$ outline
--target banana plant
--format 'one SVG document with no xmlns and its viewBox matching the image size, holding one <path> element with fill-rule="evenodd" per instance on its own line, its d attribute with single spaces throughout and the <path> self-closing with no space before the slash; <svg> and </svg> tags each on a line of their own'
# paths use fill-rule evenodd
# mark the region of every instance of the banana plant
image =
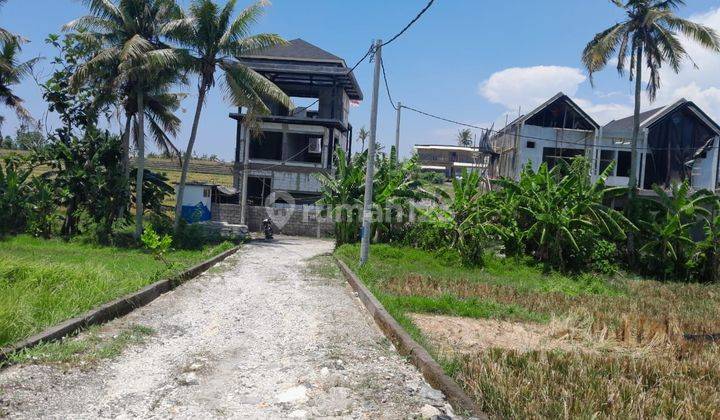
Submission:
<svg viewBox="0 0 720 420">
<path fill-rule="evenodd" d="M 0 165 L 0 235 L 4 234 L 17 232 L 23 228 L 26 222 L 27 204 L 30 185 L 30 177 L 34 168 L 23 158 L 16 155 L 4 156 Z"/>
<path fill-rule="evenodd" d="M 479 200 L 485 195 L 482 191 L 483 179 L 477 172 L 470 172 L 463 170 L 461 177 L 452 180 L 452 194 L 439 188 L 437 192 L 441 206 L 430 209 L 424 216 L 447 248 L 456 250 L 460 256 L 463 264 L 467 266 L 475 266 L 483 264 L 484 243 L 488 240 L 490 226 L 484 221 Z"/>
<path fill-rule="evenodd" d="M 692 235 L 695 229 L 699 230 L 711 222 L 711 207 L 719 199 L 708 190 L 691 191 L 688 181 L 684 182 L 672 185 L 669 192 L 655 185 L 653 188 L 658 197 L 642 199 L 645 209 L 642 217 L 638 222 L 642 230 L 642 237 L 643 243 L 638 252 L 645 267 L 653 273 L 665 278 L 687 279 L 689 275 L 688 264 L 697 247 Z"/>
<path fill-rule="evenodd" d="M 589 162 L 581 157 L 573 160 L 570 164 L 558 165 L 551 169 L 544 162 L 535 172 L 529 164 L 524 168 L 518 181 L 502 179 L 495 182 L 499 196 L 495 201 L 500 207 L 488 210 L 490 215 L 495 215 L 498 220 L 505 222 L 515 213 L 515 224 L 508 228 L 496 230 L 506 235 L 515 234 L 520 238 L 505 238 L 503 242 L 512 244 L 516 252 L 522 242 L 526 251 L 531 252 L 538 259 L 562 270 L 579 267 L 585 264 L 594 242 L 600 239 L 621 239 L 626 237 L 626 231 L 637 229 L 625 216 L 604 204 L 605 199 L 625 192 L 627 187 L 609 188 L 604 184 L 612 169 L 611 165 L 593 182 L 589 176 Z"/>
<path fill-rule="evenodd" d="M 333 218 L 335 222 L 335 237 L 337 246 L 347 243 L 356 243 L 359 237 L 364 191 L 365 165 L 367 158 L 367 152 L 356 154 L 349 162 L 345 152 L 341 149 L 337 149 L 335 159 L 335 174 L 322 173 L 317 176 L 321 186 L 321 199 L 316 203 L 325 207 L 325 215 Z"/>
</svg>

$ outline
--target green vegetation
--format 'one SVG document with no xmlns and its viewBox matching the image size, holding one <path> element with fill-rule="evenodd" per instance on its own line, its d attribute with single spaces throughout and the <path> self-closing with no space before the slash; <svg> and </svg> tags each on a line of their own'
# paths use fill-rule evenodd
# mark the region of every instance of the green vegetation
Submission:
<svg viewBox="0 0 720 420">
<path fill-rule="evenodd" d="M 266 5 L 263 1 L 254 3 L 233 18 L 236 1 L 231 1 L 222 7 L 211 0 L 194 0 L 185 14 L 181 9 L 179 14 L 171 24 L 174 27 L 165 34 L 179 45 L 178 52 L 181 59 L 181 67 L 198 76 L 198 98 L 190 137 L 184 157 L 180 182 L 178 186 L 175 219 L 175 231 L 179 231 L 179 224 L 182 211 L 182 199 L 201 115 L 206 95 L 216 83 L 216 72 L 220 72 L 226 82 L 225 96 L 235 106 L 245 106 L 252 110 L 249 116 L 252 120 L 252 114 L 270 114 L 269 103 L 276 103 L 290 109 L 294 107 L 289 97 L 271 81 L 257 74 L 235 58 L 241 55 L 264 50 L 271 47 L 286 44 L 279 35 L 265 33 L 253 35 L 249 33 L 251 25 L 258 21 Z"/>
<path fill-rule="evenodd" d="M 146 338 L 154 333 L 154 329 L 141 325 L 133 325 L 119 333 L 107 334 L 102 334 L 99 326 L 93 326 L 82 332 L 79 337 L 66 337 L 59 341 L 49 342 L 12 354 L 8 360 L 13 363 L 36 364 L 51 364 L 86 365 L 95 363 L 101 360 L 117 357 L 127 346 L 144 342 Z"/>
<path fill-rule="evenodd" d="M 169 265 L 155 259 L 153 255 L 138 249 L 127 249 L 97 246 L 76 241 L 46 240 L 23 236 L 4 239 L 0 244 L 0 346 L 5 346 L 71 317 L 78 315 L 96 306 L 137 290 L 153 282 L 178 272 L 232 247 L 229 242 L 195 251 L 177 250 L 169 252 L 164 256 Z"/>
<path fill-rule="evenodd" d="M 377 153 L 374 166 L 375 172 L 373 183 L 373 210 L 378 216 L 373 221 L 371 228 L 371 235 L 375 240 L 384 242 L 399 239 L 407 223 L 410 205 L 414 201 L 432 196 L 421 188 L 418 162 L 415 157 L 401 163 L 397 160 L 396 152 L 393 146 L 389 155 L 384 153 Z M 329 215 L 335 220 L 335 238 L 338 245 L 359 241 L 364 194 L 364 182 L 368 156 L 368 151 L 356 154 L 349 161 L 344 151 L 338 148 L 335 155 L 335 170 L 333 174 L 319 174 L 318 178 L 321 185 L 321 198 L 317 204 L 327 206 Z"/>
<path fill-rule="evenodd" d="M 323 255 L 319 255 L 307 260 L 305 270 L 309 276 L 326 280 L 334 280 L 340 278 L 340 272 L 332 256 L 324 253 Z"/>
<path fill-rule="evenodd" d="M 716 416 L 720 399 L 715 391 L 720 383 L 720 347 L 711 344 L 684 342 L 678 333 L 715 333 L 720 322 L 720 284 L 691 284 L 664 282 L 617 275 L 566 274 L 546 271 L 531 258 L 503 258 L 485 254 L 483 267 L 463 267 L 457 254 L 378 244 L 372 246 L 368 263 L 358 268 L 359 248 L 356 244 L 337 247 L 335 255 L 351 267 L 397 321 L 442 364 L 448 374 L 452 375 L 489 414 L 500 417 L 606 417 L 669 417 L 678 415 L 708 417 Z M 421 313 L 547 324 L 580 316 L 582 329 L 570 328 L 563 333 L 581 337 L 566 349 L 531 350 L 524 352 L 506 348 L 493 348 L 483 351 L 449 353 L 436 347 L 412 321 L 411 313 Z M 604 351 L 583 349 L 585 339 L 594 344 L 607 343 Z"/>
</svg>

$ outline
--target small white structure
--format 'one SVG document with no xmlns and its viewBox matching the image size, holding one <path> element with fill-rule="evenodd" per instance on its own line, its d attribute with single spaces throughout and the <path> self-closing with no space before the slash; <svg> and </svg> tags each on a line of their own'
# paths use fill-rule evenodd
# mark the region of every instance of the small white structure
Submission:
<svg viewBox="0 0 720 420">
<path fill-rule="evenodd" d="M 182 206 L 182 217 L 187 221 L 191 223 L 198 222 L 202 222 L 211 220 L 212 208 L 212 194 L 216 186 L 215 184 L 199 183 L 187 183 L 184 190 Z"/>
</svg>

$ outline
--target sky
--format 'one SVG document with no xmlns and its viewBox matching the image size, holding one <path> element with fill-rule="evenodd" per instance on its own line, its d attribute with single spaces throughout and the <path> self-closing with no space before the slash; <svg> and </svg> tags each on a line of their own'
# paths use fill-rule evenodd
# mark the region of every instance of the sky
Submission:
<svg viewBox="0 0 720 420">
<path fill-rule="evenodd" d="M 582 50 L 595 34 L 623 19 L 623 12 L 607 0 L 437 0 L 427 13 L 404 35 L 382 50 L 393 99 L 409 106 L 481 127 L 502 127 L 506 120 L 531 109 L 561 91 L 569 95 L 601 124 L 632 114 L 632 84 L 611 66 L 596 75 L 592 87 L 579 61 Z M 425 4 L 427 0 L 273 0 L 254 32 L 276 33 L 289 40 L 301 38 L 343 58 L 351 65 L 364 55 L 373 39 L 388 39 L 410 21 Z M 45 116 L 47 108 L 36 80 L 45 80 L 52 70 L 50 60 L 57 52 L 43 42 L 49 33 L 60 33 L 62 25 L 88 12 L 79 0 L 10 0 L 0 11 L 0 25 L 31 40 L 23 49 L 23 58 L 46 57 L 35 69 L 36 77 L 27 79 L 15 89 L 33 115 L 52 126 L 55 119 Z M 720 122 L 720 55 L 704 50 L 687 40 L 686 47 L 698 68 L 687 62 L 679 74 L 663 69 L 662 86 L 654 105 L 643 95 L 643 109 L 664 105 L 683 97 L 694 101 L 712 117 Z M 235 137 L 235 122 L 227 117 L 233 110 L 217 87 L 210 94 L 201 120 L 196 148 L 198 154 L 215 154 L 226 160 L 232 160 Z M 454 144 L 460 127 L 403 110 L 401 129 L 401 155 L 408 157 L 414 144 Z M 366 98 L 349 112 L 356 134 L 361 126 L 369 127 L 373 65 L 366 61 L 354 71 Z M 717 0 L 687 0 L 687 5 L 677 12 L 682 16 L 711 26 L 720 32 L 720 5 Z M 383 86 L 379 94 L 378 140 L 388 148 L 394 142 L 396 117 Z M 196 98 L 195 82 L 177 90 L 189 93 L 179 114 L 184 127 L 174 142 L 184 150 L 189 136 Z M 17 124 L 11 111 L 0 106 L 0 115 L 6 116 L 3 134 L 14 134 Z M 238 10 L 249 5 L 248 1 L 238 0 Z M 190 0 L 178 0 L 183 6 Z"/>
</svg>

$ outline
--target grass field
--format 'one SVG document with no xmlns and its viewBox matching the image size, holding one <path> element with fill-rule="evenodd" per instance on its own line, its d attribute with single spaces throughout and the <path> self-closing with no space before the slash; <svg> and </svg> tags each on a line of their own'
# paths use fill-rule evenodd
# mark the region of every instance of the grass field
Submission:
<svg viewBox="0 0 720 420">
<path fill-rule="evenodd" d="M 453 260 L 415 249 L 378 245 L 372 248 L 368 264 L 357 269 L 358 246 L 341 246 L 335 255 L 352 267 L 393 316 L 423 345 L 490 415 L 500 417 L 564 418 L 579 417 L 684 417 L 717 418 L 720 414 L 720 347 L 704 342 L 685 342 L 681 333 L 720 333 L 720 285 L 665 283 L 619 275 L 612 278 L 590 275 L 571 277 L 556 273 L 546 273 L 529 262 L 488 257 L 486 268 L 464 269 Z M 495 325 L 552 331 L 551 341 L 561 342 L 562 346 L 542 348 L 498 345 L 491 348 L 462 347 L 459 340 L 441 345 L 415 322 L 415 314 L 445 315 L 477 319 L 476 323 L 497 320 Z M 446 331 L 457 339 L 459 331 Z"/>
<path fill-rule="evenodd" d="M 40 331 L 47 327 L 84 312 L 98 305 L 137 290 L 160 279 L 181 271 L 232 247 L 229 242 L 205 248 L 199 251 L 171 251 L 167 256 L 170 268 L 142 250 L 102 247 L 75 242 L 65 242 L 61 240 L 44 240 L 26 236 L 19 236 L 0 240 L 0 347 L 10 344 Z"/>
</svg>

